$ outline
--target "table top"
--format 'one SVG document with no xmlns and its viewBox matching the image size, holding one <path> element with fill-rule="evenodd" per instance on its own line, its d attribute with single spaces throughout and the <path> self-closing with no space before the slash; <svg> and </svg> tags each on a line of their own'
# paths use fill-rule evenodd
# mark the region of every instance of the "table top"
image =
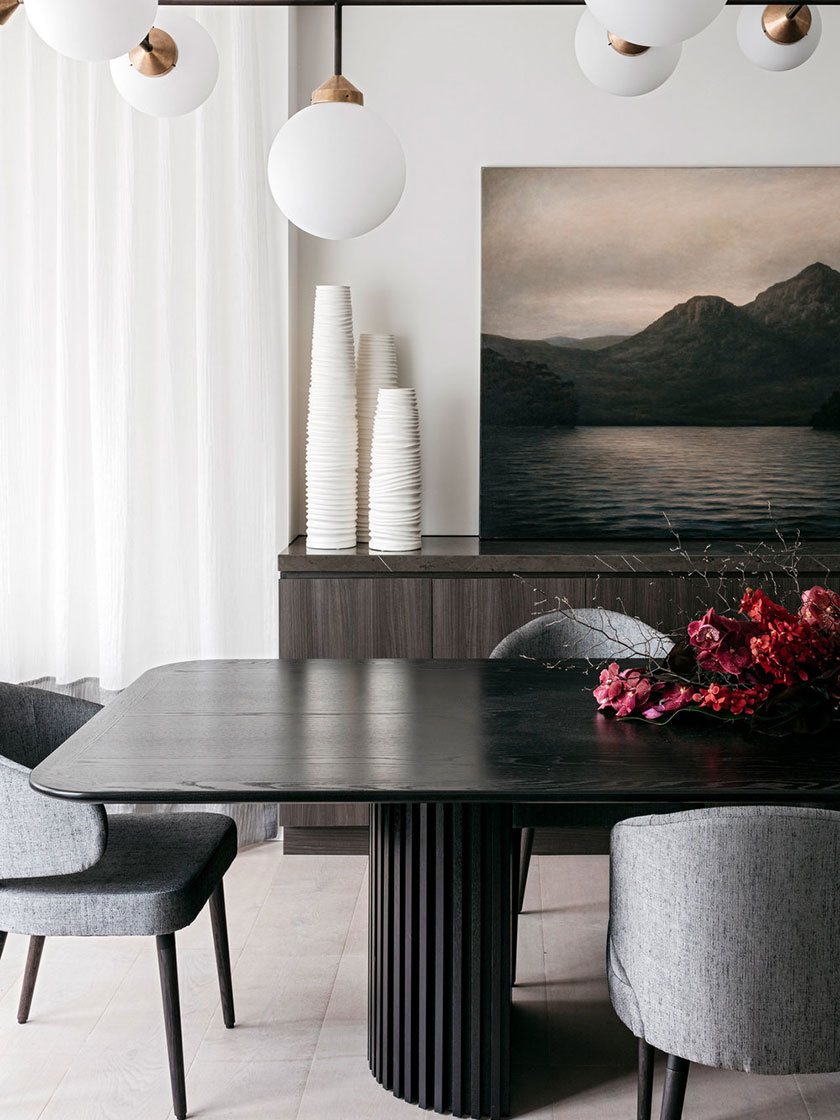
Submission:
<svg viewBox="0 0 840 1120">
<path fill-rule="evenodd" d="M 697 715 L 683 715 L 667 726 L 617 721 L 597 711 L 590 690 L 598 680 L 595 671 L 579 662 L 554 670 L 527 661 L 341 660 L 239 660 L 189 662 L 156 668 L 143 675 L 32 772 L 32 787 L 57 797 L 110 802 L 327 801 L 466 801 L 551 802 L 726 801 L 731 802 L 840 801 L 840 742 L 836 733 L 791 742 L 773 739 Z"/>
</svg>

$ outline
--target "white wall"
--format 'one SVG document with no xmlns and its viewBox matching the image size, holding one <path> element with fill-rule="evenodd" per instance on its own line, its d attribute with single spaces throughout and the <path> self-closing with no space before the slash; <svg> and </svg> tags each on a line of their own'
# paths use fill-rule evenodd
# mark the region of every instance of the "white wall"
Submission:
<svg viewBox="0 0 840 1120">
<path fill-rule="evenodd" d="M 298 484 L 292 522 L 302 532 L 302 446 L 312 294 L 316 283 L 351 283 L 357 331 L 391 331 L 397 334 L 404 383 L 417 387 L 422 417 L 425 495 L 424 533 L 473 534 L 478 532 L 479 341 L 480 325 L 480 170 L 482 166 L 808 165 L 840 163 L 840 132 L 835 115 L 840 93 L 840 10 L 823 8 L 823 43 L 812 60 L 797 72 L 769 75 L 745 61 L 734 40 L 738 8 L 728 8 L 710 29 L 686 45 L 678 72 L 662 89 L 639 99 L 617 99 L 593 89 L 579 73 L 572 50 L 578 9 L 480 7 L 435 9 L 371 7 L 344 10 L 344 73 L 365 92 L 366 104 L 388 120 L 402 139 L 408 163 L 407 191 L 395 214 L 377 231 L 353 242 L 331 243 L 296 235 L 297 331 L 295 346 Z M 331 9 L 299 10 L 297 14 L 297 108 L 332 71 Z M 775 220 L 808 221 L 808 200 L 780 198 Z M 616 252 L 621 252 L 620 231 L 616 231 Z"/>
</svg>

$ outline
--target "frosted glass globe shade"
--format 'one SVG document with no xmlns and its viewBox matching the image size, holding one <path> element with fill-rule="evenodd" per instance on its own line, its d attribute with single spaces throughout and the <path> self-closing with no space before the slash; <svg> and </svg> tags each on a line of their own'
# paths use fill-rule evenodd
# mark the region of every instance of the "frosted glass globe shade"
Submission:
<svg viewBox="0 0 840 1120">
<path fill-rule="evenodd" d="M 341 102 L 328 102 L 311 105 L 293 116 L 278 133 L 271 147 L 268 164 L 269 185 L 276 202 L 288 219 L 305 232 L 330 240 L 350 239 L 366 233 L 383 223 L 397 206 L 404 189 L 406 173 L 405 159 L 399 140 L 383 120 L 364 106 Z"/>
<path fill-rule="evenodd" d="M 661 86 L 673 73 L 680 59 L 682 48 L 680 43 L 662 47 L 653 47 L 639 55 L 623 55 L 610 44 L 607 32 L 587 9 L 583 14 L 578 24 L 575 39 L 575 51 L 581 70 L 592 84 L 609 93 L 620 96 L 636 96 L 647 93 Z"/>
<path fill-rule="evenodd" d="M 26 0 L 24 10 L 31 26 L 44 42 L 64 56 L 85 61 L 103 61 L 112 59 L 128 52 L 144 39 L 154 23 L 158 0 Z"/>
<path fill-rule="evenodd" d="M 163 75 L 148 77 L 136 70 L 127 55 L 111 61 L 111 72 L 114 83 L 121 96 L 138 111 L 156 117 L 175 117 L 195 110 L 209 98 L 216 84 L 219 71 L 219 57 L 214 41 L 205 28 L 189 17 L 172 10 L 160 8 L 154 22 L 154 26 L 170 35 L 178 48 L 178 58 L 174 67 Z"/>
<path fill-rule="evenodd" d="M 809 5 L 812 20 L 810 29 L 804 38 L 795 43 L 784 44 L 773 41 L 764 31 L 762 20 L 765 8 L 758 6 L 743 6 L 737 24 L 737 39 L 742 52 L 754 64 L 766 70 L 779 71 L 791 70 L 803 64 L 813 55 L 819 43 L 822 30 L 821 16 L 817 7 Z"/>
<path fill-rule="evenodd" d="M 681 42 L 697 34 L 712 22 L 725 6 L 727 0 L 586 0 L 587 5 L 594 16 L 601 25 L 621 38 L 638 45 L 663 46 Z"/>
</svg>

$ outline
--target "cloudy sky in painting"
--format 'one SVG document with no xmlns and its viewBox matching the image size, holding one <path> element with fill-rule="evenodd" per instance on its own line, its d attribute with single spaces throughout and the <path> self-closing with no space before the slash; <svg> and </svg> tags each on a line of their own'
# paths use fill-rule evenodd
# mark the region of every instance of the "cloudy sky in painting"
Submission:
<svg viewBox="0 0 840 1120">
<path fill-rule="evenodd" d="M 483 170 L 482 261 L 483 291 L 482 331 L 516 338 L 575 337 L 636 333 L 677 304 L 695 295 L 713 294 L 743 305 L 769 285 L 792 276 L 817 260 L 840 270 L 840 170 L 832 168 L 751 169 L 492 169 Z"/>
</svg>

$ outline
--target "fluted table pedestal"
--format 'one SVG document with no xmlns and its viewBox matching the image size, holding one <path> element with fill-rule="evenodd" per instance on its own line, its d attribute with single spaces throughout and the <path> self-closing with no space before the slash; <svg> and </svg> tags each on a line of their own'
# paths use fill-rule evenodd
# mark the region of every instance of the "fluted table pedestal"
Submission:
<svg viewBox="0 0 840 1120">
<path fill-rule="evenodd" d="M 503 1117 L 510 1112 L 511 806 L 468 803 L 398 803 L 371 806 L 369 966 L 369 1063 L 376 1079 L 396 1096 L 435 1111 L 465 1117 Z"/>
</svg>

